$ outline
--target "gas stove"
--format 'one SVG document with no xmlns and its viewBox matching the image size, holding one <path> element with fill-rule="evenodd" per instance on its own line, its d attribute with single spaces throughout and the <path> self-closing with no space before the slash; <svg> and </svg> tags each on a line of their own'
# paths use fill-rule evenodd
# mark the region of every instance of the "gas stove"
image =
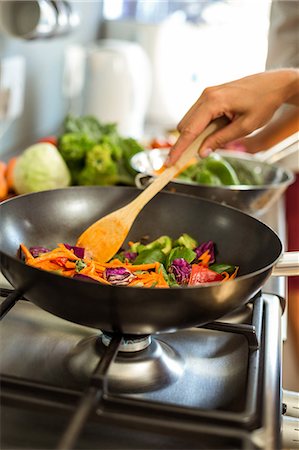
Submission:
<svg viewBox="0 0 299 450">
<path fill-rule="evenodd" d="M 16 303 L 3 319 L 1 328 L 2 360 L 1 366 L 2 380 L 2 449 L 19 448 L 55 448 L 152 449 L 156 448 L 183 449 L 215 448 L 232 449 L 280 448 L 281 398 L 281 342 L 280 325 L 282 308 L 279 296 L 261 293 L 246 306 L 221 320 L 196 328 L 152 336 L 126 336 L 112 335 L 68 322 L 52 315 L 21 299 L 17 300 L 17 293 L 2 288 L 2 298 L 6 312 L 8 302 Z"/>
</svg>

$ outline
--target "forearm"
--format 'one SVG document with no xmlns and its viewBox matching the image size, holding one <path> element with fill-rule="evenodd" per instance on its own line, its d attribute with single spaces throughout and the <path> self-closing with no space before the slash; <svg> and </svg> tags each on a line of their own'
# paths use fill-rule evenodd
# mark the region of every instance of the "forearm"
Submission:
<svg viewBox="0 0 299 450">
<path fill-rule="evenodd" d="M 295 133 L 299 131 L 299 107 L 288 105 L 284 105 L 266 126 L 254 134 L 244 138 L 242 141 L 248 152 L 254 153 L 268 149 Z"/>
<path fill-rule="evenodd" d="M 282 97 L 281 98 L 281 103 L 285 103 L 294 105 L 299 106 L 299 70 L 291 68 L 292 69 L 281 69 L 271 72 L 281 77 L 280 80 L 277 80 L 278 84 L 281 84 L 282 88 L 281 93 Z"/>
</svg>

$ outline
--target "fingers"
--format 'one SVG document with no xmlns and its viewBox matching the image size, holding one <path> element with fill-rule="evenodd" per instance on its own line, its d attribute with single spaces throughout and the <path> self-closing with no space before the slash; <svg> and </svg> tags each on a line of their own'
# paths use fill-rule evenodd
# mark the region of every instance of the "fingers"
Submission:
<svg viewBox="0 0 299 450">
<path fill-rule="evenodd" d="M 178 128 L 181 133 L 176 142 L 171 149 L 165 162 L 165 166 L 170 166 L 174 164 L 178 160 L 181 155 L 192 143 L 201 132 L 206 128 L 213 118 L 209 112 L 205 112 L 199 115 L 200 117 L 200 122 L 198 122 L 196 108 L 193 110 L 194 114 L 190 115 L 189 121 L 186 121 L 182 127 L 180 128 L 183 121 L 189 113 L 185 117 L 179 124 Z"/>
<path fill-rule="evenodd" d="M 214 150 L 224 148 L 227 143 L 238 139 L 248 134 L 252 130 L 245 128 L 244 123 L 244 119 L 241 115 L 240 117 L 235 117 L 232 122 L 231 122 L 226 126 L 220 130 L 212 134 L 206 138 L 201 147 L 200 152 L 201 157 L 206 155 L 207 149 Z"/>
<path fill-rule="evenodd" d="M 199 153 L 201 157 L 205 157 L 212 150 L 224 148 L 228 142 L 234 141 L 247 135 L 256 128 L 254 125 L 250 126 L 248 121 L 245 116 L 241 115 L 239 116 L 235 116 L 232 121 L 221 129 L 213 133 L 206 138 L 199 149 Z M 187 128 L 182 130 L 181 134 L 176 142 L 170 151 L 165 164 L 167 166 L 173 165 L 187 148 L 206 127 L 212 121 L 208 119 L 210 115 L 206 115 L 203 123 L 202 121 L 199 127 L 198 123 L 191 131 Z M 192 118 L 193 122 L 192 123 L 194 127 L 194 118 Z"/>
</svg>

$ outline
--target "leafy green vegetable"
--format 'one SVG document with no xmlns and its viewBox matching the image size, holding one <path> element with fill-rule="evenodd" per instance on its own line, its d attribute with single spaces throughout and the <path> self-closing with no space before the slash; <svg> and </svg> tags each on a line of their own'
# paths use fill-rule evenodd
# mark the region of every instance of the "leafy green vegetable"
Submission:
<svg viewBox="0 0 299 450">
<path fill-rule="evenodd" d="M 179 286 L 173 273 L 168 273 L 165 268 L 163 264 L 161 264 L 160 269 L 162 272 L 164 278 L 170 287 L 177 286 Z"/>
<path fill-rule="evenodd" d="M 218 177 L 223 185 L 234 185 L 241 184 L 235 171 L 231 165 L 216 153 L 211 153 L 208 157 L 203 160 L 203 167 L 207 170 L 211 172 L 214 176 Z"/>
<path fill-rule="evenodd" d="M 166 258 L 164 253 L 159 249 L 147 249 L 140 252 L 134 261 L 134 265 L 144 264 L 148 264 L 156 262 L 161 262 L 159 263 L 164 264 Z"/>
<path fill-rule="evenodd" d="M 220 178 L 214 174 L 209 170 L 205 169 L 203 169 L 197 174 L 196 178 L 196 182 L 200 184 L 205 184 L 215 186 L 219 186 L 222 184 Z"/>
<path fill-rule="evenodd" d="M 218 273 L 220 273 L 224 272 L 224 271 L 228 273 L 232 273 L 235 271 L 236 267 L 235 265 L 225 264 L 215 264 L 217 263 L 210 265 L 209 268 L 210 269 Z"/>
<path fill-rule="evenodd" d="M 203 159 L 196 164 L 190 166 L 181 173 L 178 178 L 186 180 L 192 181 L 199 184 L 205 184 L 210 186 L 231 185 L 236 185 L 240 183 L 237 172 L 231 164 L 225 159 L 217 153 L 211 153 L 209 156 Z"/>
<path fill-rule="evenodd" d="M 58 148 L 71 173 L 73 184 L 88 185 L 112 185 L 117 184 L 134 185 L 134 180 L 136 172 L 131 166 L 130 161 L 133 155 L 143 150 L 139 143 L 132 138 L 124 138 L 118 133 L 116 124 L 101 124 L 94 116 L 75 117 L 68 115 L 64 122 L 64 130 L 58 140 Z"/>
<path fill-rule="evenodd" d="M 65 133 L 72 133 L 84 135 L 88 137 L 91 141 L 98 142 L 103 135 L 110 135 L 116 133 L 116 124 L 100 124 L 98 120 L 93 116 L 75 117 L 71 115 L 67 115 L 64 121 L 64 127 Z"/>
<path fill-rule="evenodd" d="M 69 186 L 71 178 L 68 168 L 60 154 L 55 146 L 49 143 L 38 143 L 26 149 L 17 159 L 14 171 L 14 181 L 16 193 L 21 194 L 51 189 L 62 188 Z"/>
<path fill-rule="evenodd" d="M 195 260 L 196 256 L 196 253 L 192 250 L 183 246 L 179 247 L 176 247 L 172 249 L 167 259 L 167 263 L 166 265 L 167 269 L 175 259 L 183 258 L 184 259 L 189 263 L 190 263 Z"/>
</svg>

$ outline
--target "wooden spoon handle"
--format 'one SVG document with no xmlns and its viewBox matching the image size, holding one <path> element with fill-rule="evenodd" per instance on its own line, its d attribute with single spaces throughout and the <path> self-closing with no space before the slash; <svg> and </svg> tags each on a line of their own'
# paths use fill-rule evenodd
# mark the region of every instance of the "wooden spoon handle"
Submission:
<svg viewBox="0 0 299 450">
<path fill-rule="evenodd" d="M 133 207 L 136 208 L 136 214 L 159 192 L 175 177 L 175 175 L 181 171 L 191 159 L 197 155 L 198 151 L 206 137 L 218 130 L 222 128 L 229 123 L 229 120 L 224 116 L 211 122 L 207 127 L 193 142 L 188 148 L 180 157 L 176 163 L 168 168 L 160 175 L 139 195 L 131 202 L 131 206 L 135 206 Z"/>
</svg>

